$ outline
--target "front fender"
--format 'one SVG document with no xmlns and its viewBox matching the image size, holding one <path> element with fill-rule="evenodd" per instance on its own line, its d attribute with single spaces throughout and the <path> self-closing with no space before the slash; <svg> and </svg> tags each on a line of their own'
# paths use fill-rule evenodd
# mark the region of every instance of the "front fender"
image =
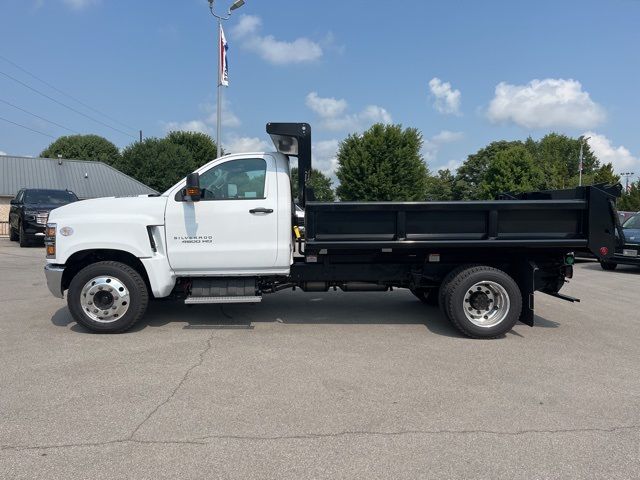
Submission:
<svg viewBox="0 0 640 480">
<path fill-rule="evenodd" d="M 148 223 L 142 222 L 133 224 L 129 222 L 123 223 L 108 222 L 108 224 L 102 223 L 89 223 L 85 221 L 79 225 L 69 222 L 57 225 L 58 232 L 56 236 L 56 254 L 55 263 L 64 264 L 74 254 L 81 251 L 105 249 L 123 251 L 129 253 L 138 258 L 147 258 L 152 256 L 153 252 L 147 228 Z M 73 233 L 67 236 L 60 235 L 60 229 L 66 226 L 71 228 Z"/>
</svg>

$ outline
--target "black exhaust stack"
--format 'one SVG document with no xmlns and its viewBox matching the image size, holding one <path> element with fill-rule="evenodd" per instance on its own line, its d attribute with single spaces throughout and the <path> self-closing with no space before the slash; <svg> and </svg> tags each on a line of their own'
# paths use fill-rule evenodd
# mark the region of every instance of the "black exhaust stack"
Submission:
<svg viewBox="0 0 640 480">
<path fill-rule="evenodd" d="M 305 185 L 311 174 L 311 128 L 309 124 L 305 123 L 273 123 L 271 122 L 266 125 L 266 130 L 273 142 L 277 151 L 286 155 L 298 157 L 298 180 L 300 196 L 298 200 L 300 206 L 304 208 L 306 202 L 315 200 L 312 188 Z"/>
</svg>

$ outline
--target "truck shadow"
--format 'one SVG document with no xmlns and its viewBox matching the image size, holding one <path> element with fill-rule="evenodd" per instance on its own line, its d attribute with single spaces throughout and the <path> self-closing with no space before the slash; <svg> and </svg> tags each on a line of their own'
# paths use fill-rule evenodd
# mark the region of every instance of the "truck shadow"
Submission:
<svg viewBox="0 0 640 480">
<path fill-rule="evenodd" d="M 256 323 L 279 323 L 287 325 L 423 325 L 433 334 L 457 338 L 465 338 L 450 323 L 437 307 L 426 306 L 408 292 L 397 291 L 390 294 L 329 292 L 323 293 L 281 292 L 276 295 L 265 295 L 261 304 L 186 305 L 178 301 L 163 300 L 151 302 L 145 318 L 129 331 L 138 332 L 149 327 L 159 327 L 178 322 L 184 323 L 184 329 L 252 329 Z M 53 325 L 66 327 L 72 324 L 70 330 L 79 333 L 90 333 L 87 329 L 75 323 L 66 307 L 57 311 L 51 319 Z M 547 328 L 557 328 L 558 323 L 536 316 L 536 327 Z M 509 334 L 522 337 L 521 333 L 512 330 Z"/>
<path fill-rule="evenodd" d="M 630 265 L 618 265 L 614 272 L 636 275 L 640 275 L 640 266 Z M 605 274 L 609 274 L 613 272 L 604 271 L 601 267 L 599 263 L 592 263 L 581 266 L 582 268 L 594 271 L 599 271 Z"/>
</svg>

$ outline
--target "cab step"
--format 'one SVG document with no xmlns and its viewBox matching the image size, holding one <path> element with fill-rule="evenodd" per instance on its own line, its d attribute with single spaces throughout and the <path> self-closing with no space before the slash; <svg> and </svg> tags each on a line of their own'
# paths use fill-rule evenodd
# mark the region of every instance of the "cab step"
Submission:
<svg viewBox="0 0 640 480">
<path fill-rule="evenodd" d="M 193 296 L 187 297 L 184 301 L 185 304 L 213 304 L 236 303 L 258 303 L 262 301 L 262 297 L 253 295 L 254 296 Z"/>
</svg>

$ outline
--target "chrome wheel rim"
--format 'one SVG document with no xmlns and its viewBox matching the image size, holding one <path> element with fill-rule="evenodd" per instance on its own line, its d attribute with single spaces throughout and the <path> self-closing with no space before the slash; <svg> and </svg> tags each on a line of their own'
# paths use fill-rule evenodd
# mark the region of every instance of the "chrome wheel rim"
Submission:
<svg viewBox="0 0 640 480">
<path fill-rule="evenodd" d="M 510 301 L 509 296 L 505 289 L 498 283 L 491 281 L 481 281 L 468 288 L 463 300 L 463 309 L 466 317 L 470 322 L 479 327 L 488 328 L 498 325 L 507 317 L 510 307 Z"/>
<path fill-rule="evenodd" d="M 101 323 L 111 323 L 118 320 L 127 312 L 130 303 L 129 292 L 125 285 L 115 277 L 107 276 L 99 276 L 88 281 L 84 286 L 81 293 L 80 302 L 84 313 L 92 320 Z"/>
</svg>

